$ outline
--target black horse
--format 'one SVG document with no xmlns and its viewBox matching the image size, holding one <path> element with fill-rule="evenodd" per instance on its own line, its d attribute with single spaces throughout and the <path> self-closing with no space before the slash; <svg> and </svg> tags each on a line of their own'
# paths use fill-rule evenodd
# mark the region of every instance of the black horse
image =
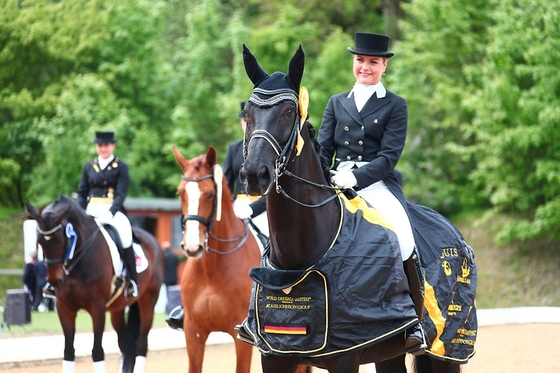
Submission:
<svg viewBox="0 0 560 373">
<path fill-rule="evenodd" d="M 75 322 L 78 310 L 85 310 L 92 317 L 94 338 L 92 356 L 96 372 L 105 372 L 104 353 L 102 345 L 106 312 L 110 312 L 112 324 L 118 336 L 118 344 L 121 351 L 122 372 L 144 372 L 148 347 L 148 334 L 152 326 L 155 306 L 163 279 L 163 254 L 154 236 L 140 228 L 133 228 L 134 235 L 139 239 L 147 261 L 147 268 L 138 275 L 140 294 L 131 300 L 121 295 L 108 305 L 114 271 L 110 249 L 101 228 L 91 216 L 87 215 L 83 209 L 69 197 L 61 196 L 40 211 L 28 203 L 27 208 L 30 215 L 38 224 L 37 239 L 42 248 L 48 270 L 47 280 L 56 287 L 57 311 L 65 338 L 63 368 L 63 372 L 75 372 L 74 338 L 76 330 Z M 128 313 L 125 319 L 125 311 L 128 307 Z"/>
<path fill-rule="evenodd" d="M 405 363 L 404 330 L 418 321 L 408 308 L 403 310 L 401 315 L 391 313 L 389 303 L 398 302 L 403 293 L 398 272 L 395 279 L 391 271 L 372 274 L 367 269 L 380 265 L 387 268 L 397 268 L 400 257 L 394 250 L 395 234 L 384 225 L 382 218 L 358 197 L 343 197 L 339 191 L 329 186 L 319 160 L 313 127 L 307 122 L 306 91 L 298 92 L 303 74 L 304 54 L 300 46 L 290 61 L 288 74 L 277 72 L 268 76 L 245 45 L 243 54 L 246 71 L 255 88 L 245 107 L 248 121 L 245 137 L 245 161 L 240 175 L 250 195 L 267 195 L 267 207 L 270 233 L 270 245 L 259 268 L 251 271 L 254 283 L 249 316 L 240 328 L 240 337 L 256 345 L 262 353 L 263 372 L 293 372 L 298 364 L 320 367 L 332 373 L 358 372 L 359 365 L 375 362 L 378 372 L 406 372 Z M 458 240 L 453 247 L 433 242 L 426 233 L 422 235 L 433 248 L 423 265 L 426 269 L 426 295 L 424 319 L 430 346 L 425 356 L 416 357 L 416 371 L 454 373 L 474 354 L 474 341 L 476 337 L 476 313 L 472 288 L 476 285 L 476 269 L 472 252 L 460 235 L 441 215 L 421 206 L 413 206 L 413 219 L 417 212 L 421 222 L 432 221 L 425 217 L 433 213 L 442 226 L 452 233 L 444 235 Z M 386 307 L 388 314 L 379 313 L 373 323 L 367 310 L 371 303 L 377 312 Z M 335 245 L 349 241 L 343 254 L 333 254 Z M 358 283 L 366 281 L 365 290 L 354 290 Z M 352 224 L 350 228 L 343 227 L 348 221 Z M 469 290 L 460 286 L 469 283 Z M 348 282 L 343 284 L 342 277 L 346 277 Z"/>
</svg>

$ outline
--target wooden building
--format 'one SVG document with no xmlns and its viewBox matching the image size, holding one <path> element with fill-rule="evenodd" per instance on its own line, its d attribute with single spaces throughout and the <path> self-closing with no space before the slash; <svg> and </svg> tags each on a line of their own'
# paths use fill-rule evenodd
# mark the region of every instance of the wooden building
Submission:
<svg viewBox="0 0 560 373">
<path fill-rule="evenodd" d="M 174 199 L 164 198 L 143 198 L 127 197 L 124 202 L 124 206 L 132 225 L 141 227 L 155 236 L 160 245 L 166 241 L 170 242 L 174 252 L 181 257 L 177 270 L 178 276 L 180 280 L 186 260 L 179 245 L 182 239 L 180 200 L 179 198 Z"/>
<path fill-rule="evenodd" d="M 180 208 L 180 199 L 156 198 L 144 198 L 126 197 L 124 205 L 132 225 L 141 227 L 154 235 L 160 244 L 165 241 L 169 241 L 173 248 L 179 248 L 181 239 Z"/>
</svg>

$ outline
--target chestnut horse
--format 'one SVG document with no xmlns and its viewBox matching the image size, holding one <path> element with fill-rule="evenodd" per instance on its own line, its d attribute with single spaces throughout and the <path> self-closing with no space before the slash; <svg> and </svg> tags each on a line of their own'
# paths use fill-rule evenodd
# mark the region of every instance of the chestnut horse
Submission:
<svg viewBox="0 0 560 373">
<path fill-rule="evenodd" d="M 236 373 L 245 373 L 250 371 L 252 347 L 236 339 L 234 327 L 244 319 L 250 297 L 252 282 L 248 275 L 249 269 L 259 265 L 260 252 L 256 237 L 252 234 L 247 222 L 236 217 L 233 211 L 232 198 L 225 179 L 218 163 L 215 149 L 210 147 L 205 155 L 201 155 L 191 160 L 188 160 L 173 146 L 175 158 L 183 173 L 177 192 L 181 200 L 183 238 L 181 245 L 188 257 L 180 282 L 182 301 L 185 315 L 183 328 L 185 335 L 187 352 L 189 360 L 189 373 L 198 373 L 202 371 L 205 344 L 210 332 L 217 331 L 228 333 L 235 339 L 237 362 Z"/>
<path fill-rule="evenodd" d="M 298 92 L 303 75 L 304 53 L 300 46 L 290 61 L 288 74 L 279 72 L 269 75 L 262 69 L 247 47 L 243 46 L 245 69 L 255 88 L 245 107 L 248 122 L 245 134 L 245 161 L 241 171 L 241 178 L 249 195 L 266 195 L 271 243 L 258 271 L 252 271 L 251 276 L 256 282 L 248 318 L 239 329 L 242 337 L 258 346 L 262 354 L 263 373 L 294 372 L 298 364 L 316 366 L 334 373 L 358 372 L 360 364 L 375 363 L 378 372 L 406 372 L 404 361 L 405 352 L 403 324 L 412 321 L 397 319 L 401 326 L 378 337 L 370 337 L 367 321 L 371 314 L 355 311 L 369 306 L 372 301 L 358 296 L 349 297 L 339 296 L 337 292 L 357 294 L 354 290 L 368 270 L 388 257 L 377 253 L 385 243 L 382 237 L 370 251 L 348 251 L 352 256 L 341 255 L 330 261 L 333 247 L 342 239 L 350 243 L 345 247 L 352 247 L 354 241 L 370 235 L 358 229 L 364 225 L 353 225 L 348 236 L 337 235 L 349 215 L 343 207 L 350 204 L 327 181 L 317 153 L 318 148 L 313 128 L 307 121 L 307 91 Z M 421 372 L 460 372 L 460 367 L 472 354 L 461 361 L 441 359 L 427 351 L 425 355 L 417 357 L 416 369 Z M 436 318 L 437 341 L 431 340 L 433 349 L 444 350 L 445 318 L 452 319 L 447 304 L 426 303 L 430 318 Z M 459 331 L 467 336 L 455 336 L 453 350 L 459 345 L 474 344 L 474 340 L 469 337 L 476 333 L 476 321 Z M 464 271 L 461 280 L 469 284 L 476 271 L 470 255 L 463 263 Z M 367 291 L 388 291 L 387 280 L 365 276 L 374 281 L 366 283 Z M 330 269 L 351 266 L 350 273 L 322 270 L 319 263 Z M 337 329 L 347 328 L 357 328 L 357 333 L 340 336 Z M 426 299 L 433 300 L 434 288 L 428 285 Z M 368 264 L 359 272 L 354 273 L 352 269 L 364 262 Z M 464 307 L 467 314 L 475 308 Z M 389 299 L 382 299 L 383 304 L 388 305 Z M 435 269 L 445 276 L 440 266 Z M 358 336 L 363 343 L 355 343 Z M 351 281 L 343 283 L 342 277 Z M 388 323 L 396 319 L 384 319 Z M 272 307 L 275 312 L 266 311 Z M 459 291 L 457 286 L 452 292 Z"/>
<path fill-rule="evenodd" d="M 30 204 L 26 204 L 29 214 L 38 224 L 38 243 L 42 248 L 48 271 L 47 279 L 56 289 L 57 310 L 65 338 L 63 366 L 63 373 L 75 372 L 75 359 L 74 340 L 76 328 L 75 322 L 78 310 L 85 310 L 92 317 L 94 338 L 92 356 L 95 373 L 105 372 L 104 352 L 102 344 L 106 312 L 110 312 L 112 325 L 118 336 L 118 344 L 121 351 L 121 372 L 144 372 L 147 352 L 147 338 L 153 322 L 154 310 L 163 280 L 163 254 L 154 236 L 142 229 L 134 227 L 133 234 L 139 240 L 147 261 L 147 268 L 138 275 L 139 296 L 128 300 L 121 294 L 107 307 L 110 296 L 114 269 L 109 246 L 94 218 L 86 214 L 80 206 L 67 196 L 59 196 L 56 200 L 39 211 Z M 125 322 L 125 310 L 128 306 L 129 310 Z"/>
</svg>

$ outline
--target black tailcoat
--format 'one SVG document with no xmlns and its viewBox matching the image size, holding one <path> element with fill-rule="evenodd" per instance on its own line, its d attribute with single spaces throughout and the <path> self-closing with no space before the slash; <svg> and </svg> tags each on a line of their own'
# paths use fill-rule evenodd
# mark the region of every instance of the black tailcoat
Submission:
<svg viewBox="0 0 560 373">
<path fill-rule="evenodd" d="M 407 106 L 405 99 L 387 90 L 385 97 L 379 98 L 375 92 L 359 113 L 354 100 L 353 94 L 348 97 L 350 90 L 342 93 L 332 96 L 329 100 L 323 116 L 318 138 L 321 148 L 321 160 L 323 167 L 332 165 L 335 169 L 342 161 L 368 162 L 368 164 L 353 170 L 358 183 L 356 189 L 361 189 L 381 180 L 383 181 L 406 209 L 406 202 L 394 170 L 403 151 L 406 139 L 408 115 Z M 332 160 L 335 155 L 334 164 Z"/>
<path fill-rule="evenodd" d="M 109 163 L 105 169 L 101 170 L 97 157 L 84 165 L 82 172 L 81 179 L 78 186 L 78 202 L 81 207 L 85 209 L 91 197 L 110 197 L 112 192 L 114 201 L 110 210 L 113 215 L 118 211 L 126 214 L 123 204 L 127 194 L 130 184 L 130 178 L 127 164 L 116 157 Z"/>
</svg>

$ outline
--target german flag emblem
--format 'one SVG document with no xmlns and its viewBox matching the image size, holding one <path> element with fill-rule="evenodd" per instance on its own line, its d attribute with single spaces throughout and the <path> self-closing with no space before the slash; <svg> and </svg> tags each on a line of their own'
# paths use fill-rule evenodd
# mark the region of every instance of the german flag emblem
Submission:
<svg viewBox="0 0 560 373">
<path fill-rule="evenodd" d="M 264 325 L 264 333 L 275 334 L 281 334 L 302 335 L 307 335 L 307 326 L 281 325 Z"/>
</svg>

